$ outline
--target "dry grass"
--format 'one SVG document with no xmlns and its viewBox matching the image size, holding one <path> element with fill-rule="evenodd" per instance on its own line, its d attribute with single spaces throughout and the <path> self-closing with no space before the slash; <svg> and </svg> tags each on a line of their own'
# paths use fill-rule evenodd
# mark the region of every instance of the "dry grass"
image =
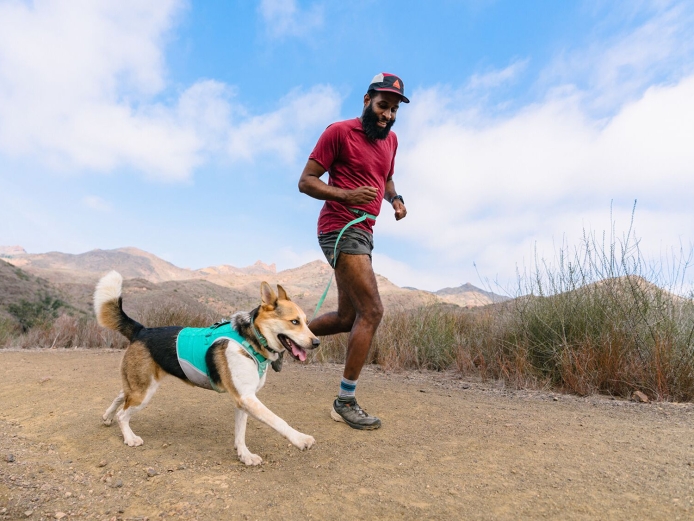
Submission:
<svg viewBox="0 0 694 521">
<path fill-rule="evenodd" d="M 390 369 L 454 369 L 462 374 L 502 380 L 515 387 L 548 387 L 582 395 L 602 393 L 628 397 L 638 390 L 657 400 L 694 401 L 694 304 L 691 293 L 687 296 L 686 273 L 693 255 L 680 251 L 656 263 L 646 263 L 630 230 L 620 239 L 585 234 L 581 243 L 572 250 L 565 246 L 558 251 L 554 263 L 537 259 L 532 269 L 519 274 L 516 299 L 471 311 L 439 306 L 386 314 L 374 340 L 368 361 Z M 314 360 L 341 362 L 345 359 L 347 334 L 324 339 L 321 351 L 314 356 Z"/>
<path fill-rule="evenodd" d="M 685 277 L 692 255 L 678 254 L 656 264 L 646 264 L 630 231 L 621 239 L 597 240 L 594 235 L 586 234 L 578 248 L 560 248 L 554 262 L 536 261 L 533 268 L 518 275 L 517 298 L 471 311 L 448 305 L 437 305 L 388 313 L 378 329 L 367 361 L 391 370 L 414 369 L 451 370 L 488 379 L 500 379 L 515 387 L 549 387 L 581 395 L 604 393 L 627 397 L 638 389 L 655 400 L 694 401 L 694 301 L 691 294 L 685 296 Z M 125 340 L 118 334 L 99 327 L 93 319 L 62 316 L 51 323 L 31 328 L 26 334 L 19 334 L 18 326 L 7 321 L 0 323 L 0 344 L 18 347 L 125 347 Z M 127 312 L 148 327 L 175 325 L 204 327 L 220 319 L 217 313 L 207 308 L 173 299 Z M 322 339 L 322 348 L 311 356 L 312 361 L 344 362 L 348 335 L 344 334 Z"/>
<path fill-rule="evenodd" d="M 0 347 L 23 348 L 69 348 L 76 347 L 121 349 L 127 347 L 128 341 L 119 333 L 100 327 L 93 317 L 76 317 L 65 314 L 52 321 L 45 321 L 23 333 L 19 326 L 8 321 L 0 323 Z M 149 306 L 143 310 L 134 309 L 131 316 L 148 327 L 160 327 L 174 325 L 190 327 L 205 327 L 220 319 L 217 313 L 204 307 L 187 305 L 173 299 L 158 306 Z"/>
</svg>

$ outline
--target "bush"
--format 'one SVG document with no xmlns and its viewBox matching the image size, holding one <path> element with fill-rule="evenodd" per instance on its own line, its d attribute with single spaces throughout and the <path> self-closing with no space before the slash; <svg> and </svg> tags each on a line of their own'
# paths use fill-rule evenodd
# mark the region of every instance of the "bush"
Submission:
<svg viewBox="0 0 694 521">
<path fill-rule="evenodd" d="M 8 309 L 9 313 L 16 317 L 23 331 L 26 331 L 36 326 L 42 326 L 49 323 L 58 317 L 59 310 L 67 305 L 65 302 L 48 294 L 42 294 L 37 301 L 31 302 L 23 299 L 17 304 L 9 304 Z"/>
<path fill-rule="evenodd" d="M 21 333 L 21 328 L 17 322 L 12 320 L 0 317 L 0 348 L 5 347 L 11 342 L 11 340 Z"/>
<path fill-rule="evenodd" d="M 386 314 L 376 334 L 368 360 L 390 369 L 454 369 L 463 374 L 502 380 L 515 387 L 551 387 L 582 395 L 598 392 L 628 397 L 637 389 L 658 400 L 694 401 L 694 303 L 691 292 L 687 293 L 685 281 L 692 254 L 686 255 L 681 251 L 652 265 L 645 261 L 630 230 L 620 241 L 612 235 L 599 241 L 594 234 L 585 233 L 581 242 L 573 251 L 563 245 L 553 263 L 537 259 L 531 270 L 519 274 L 516 299 L 470 311 L 441 306 Z M 321 350 L 313 356 L 313 360 L 344 362 L 348 335 L 323 338 Z"/>
</svg>

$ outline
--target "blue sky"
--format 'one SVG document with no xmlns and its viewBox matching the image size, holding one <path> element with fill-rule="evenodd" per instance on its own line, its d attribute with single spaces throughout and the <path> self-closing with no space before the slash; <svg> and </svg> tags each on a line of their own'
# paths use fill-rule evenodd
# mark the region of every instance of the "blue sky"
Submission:
<svg viewBox="0 0 694 521">
<path fill-rule="evenodd" d="M 536 255 L 552 259 L 559 243 L 577 244 L 584 230 L 626 232 L 634 200 L 638 200 L 634 228 L 645 256 L 657 259 L 672 248 L 689 250 L 694 240 L 691 198 L 694 184 L 694 3 L 685 1 L 655 0 L 516 1 L 478 0 L 333 2 L 282 0 L 203 2 L 173 0 L 94 2 L 0 0 L 0 245 L 22 245 L 31 253 L 58 251 L 73 253 L 135 245 L 182 267 L 198 268 L 222 264 L 244 266 L 260 260 L 285 270 L 322 257 L 315 238 L 315 223 L 321 204 L 297 192 L 297 179 L 317 138 L 328 123 L 360 115 L 363 93 L 373 75 L 384 70 L 402 76 L 412 104 L 403 106 L 394 129 L 400 141 L 394 182 L 407 201 L 408 218 L 396 223 L 386 204 L 375 229 L 374 269 L 397 284 L 430 290 L 497 279 L 505 287 Z"/>
</svg>

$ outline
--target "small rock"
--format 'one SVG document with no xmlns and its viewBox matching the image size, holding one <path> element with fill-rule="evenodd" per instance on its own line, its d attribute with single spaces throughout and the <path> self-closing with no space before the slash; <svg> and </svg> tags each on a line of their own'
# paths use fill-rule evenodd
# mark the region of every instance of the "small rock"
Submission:
<svg viewBox="0 0 694 521">
<path fill-rule="evenodd" d="M 148 477 L 153 477 L 157 475 L 158 475 L 158 473 L 154 468 L 150 467 L 146 469 L 146 474 L 147 472 Z"/>
<path fill-rule="evenodd" d="M 162 448 L 166 448 L 170 445 L 168 443 L 163 443 Z"/>
<path fill-rule="evenodd" d="M 7 454 L 5 458 L 5 461 L 9 463 L 15 462 L 15 456 L 12 454 Z"/>
<path fill-rule="evenodd" d="M 635 391 L 632 396 L 632 401 L 634 401 L 642 403 L 648 403 L 649 401 L 647 395 L 640 391 Z"/>
<path fill-rule="evenodd" d="M 63 512 L 57 512 L 54 516 L 55 519 L 59 520 L 64 518 L 68 515 Z"/>
<path fill-rule="evenodd" d="M 123 483 L 122 480 L 118 479 L 110 485 L 114 488 L 119 488 L 123 487 Z"/>
<path fill-rule="evenodd" d="M 66 492 L 65 494 L 65 498 L 68 498 L 72 497 L 72 493 L 70 492 Z"/>
<path fill-rule="evenodd" d="M 555 396 L 553 397 L 553 401 L 559 401 L 559 398 Z"/>
<path fill-rule="evenodd" d="M 39 381 L 40 384 L 42 384 L 46 382 L 51 380 L 51 378 L 49 377 L 42 377 Z"/>
<path fill-rule="evenodd" d="M 99 467 L 103 467 L 107 465 L 107 461 L 105 460 L 101 460 L 98 464 L 97 466 Z"/>
<path fill-rule="evenodd" d="M 33 512 L 34 511 L 28 510 L 24 512 L 24 515 L 27 517 L 31 517 L 33 513 Z"/>
</svg>

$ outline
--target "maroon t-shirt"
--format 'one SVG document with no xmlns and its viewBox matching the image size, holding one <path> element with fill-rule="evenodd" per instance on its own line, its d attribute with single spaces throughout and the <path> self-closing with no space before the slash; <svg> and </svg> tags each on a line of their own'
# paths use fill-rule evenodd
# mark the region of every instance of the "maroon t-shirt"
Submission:
<svg viewBox="0 0 694 521">
<path fill-rule="evenodd" d="M 372 186 L 378 188 L 378 195 L 371 203 L 354 207 L 376 216 L 379 214 L 387 180 L 394 172 L 394 162 L 398 144 L 396 135 L 391 131 L 385 140 L 368 140 L 358 117 L 329 125 L 319 139 L 309 158 L 318 162 L 329 174 L 328 184 L 343 189 L 353 189 L 364 186 Z M 333 201 L 326 201 L 320 213 L 318 221 L 318 234 L 340 230 L 350 221 L 357 217 L 346 205 Z M 368 219 L 353 226 L 371 233 L 375 221 Z"/>
</svg>

